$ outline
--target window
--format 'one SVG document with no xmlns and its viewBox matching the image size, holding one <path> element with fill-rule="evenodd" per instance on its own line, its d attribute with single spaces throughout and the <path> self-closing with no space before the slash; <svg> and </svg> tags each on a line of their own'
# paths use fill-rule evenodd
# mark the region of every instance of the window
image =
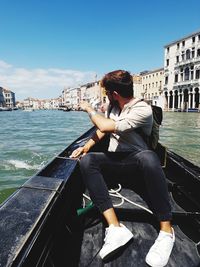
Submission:
<svg viewBox="0 0 200 267">
<path fill-rule="evenodd" d="M 177 49 L 179 49 L 180 45 L 180 43 L 177 43 Z"/>
<path fill-rule="evenodd" d="M 167 53 L 169 53 L 170 48 L 168 46 L 167 49 Z"/>
<path fill-rule="evenodd" d="M 191 66 L 191 70 L 190 75 L 191 80 L 193 80 L 194 76 L 194 70 Z"/>
<path fill-rule="evenodd" d="M 199 57 L 200 55 L 200 49 L 197 49 L 197 57 Z"/>
<path fill-rule="evenodd" d="M 185 81 L 188 80 L 189 80 L 189 68 L 187 68 L 189 67 L 185 68 L 184 75 L 185 73 Z"/>
<path fill-rule="evenodd" d="M 181 77 L 181 81 L 183 81 L 183 69 L 180 70 L 181 74 L 180 72 Z"/>
<path fill-rule="evenodd" d="M 184 48 L 185 44 L 185 41 L 182 41 L 182 45 Z"/>
<path fill-rule="evenodd" d="M 169 84 L 168 83 L 168 76 L 166 76 L 165 79 L 165 85 Z M 157 84 L 156 85 L 157 87 Z"/>
<path fill-rule="evenodd" d="M 198 35 L 198 41 L 200 41 L 200 35 Z"/>
<path fill-rule="evenodd" d="M 195 48 L 194 47 L 192 48 L 191 57 L 194 58 L 195 56 Z"/>
<path fill-rule="evenodd" d="M 178 74 L 175 74 L 175 77 L 174 82 L 177 83 L 178 81 Z"/>
<path fill-rule="evenodd" d="M 194 44 L 195 40 L 195 36 L 192 37 L 192 41 Z"/>
<path fill-rule="evenodd" d="M 186 59 L 190 59 L 190 50 L 188 50 L 190 49 L 186 50 Z"/>
<path fill-rule="evenodd" d="M 182 62 L 185 58 L 185 54 L 183 50 L 181 57 L 182 57 Z"/>
<path fill-rule="evenodd" d="M 169 66 L 169 59 L 167 59 L 166 62 L 166 66 Z"/>
<path fill-rule="evenodd" d="M 176 56 L 176 61 L 178 64 L 179 60 L 179 56 Z"/>
<path fill-rule="evenodd" d="M 196 73 L 195 78 L 198 79 L 200 78 L 200 70 L 198 70 L 200 69 L 196 70 Z"/>
</svg>

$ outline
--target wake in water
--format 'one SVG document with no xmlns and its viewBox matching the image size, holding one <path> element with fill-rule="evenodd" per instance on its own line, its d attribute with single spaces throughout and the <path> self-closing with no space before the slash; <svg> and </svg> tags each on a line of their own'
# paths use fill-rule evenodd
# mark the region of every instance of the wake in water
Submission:
<svg viewBox="0 0 200 267">
<path fill-rule="evenodd" d="M 43 165 L 44 167 L 45 162 L 41 162 L 40 164 L 36 164 L 32 165 L 31 164 L 26 162 L 27 161 L 17 160 L 8 160 L 4 162 L 4 169 L 9 170 L 14 169 L 12 168 L 16 169 L 20 169 L 33 170 L 37 170 L 41 168 Z"/>
</svg>

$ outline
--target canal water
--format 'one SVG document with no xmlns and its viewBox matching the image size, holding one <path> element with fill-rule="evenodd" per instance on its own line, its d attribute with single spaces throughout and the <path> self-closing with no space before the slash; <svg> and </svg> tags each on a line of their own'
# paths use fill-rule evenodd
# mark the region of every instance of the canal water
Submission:
<svg viewBox="0 0 200 267">
<path fill-rule="evenodd" d="M 5 199 L 38 170 L 42 167 L 68 145 L 92 126 L 87 114 L 83 112 L 79 112 L 47 111 L 43 110 L 39 111 L 29 112 L 19 110 L 10 112 L 0 112 L 0 203 Z M 191 161 L 200 167 L 200 156 L 199 158 L 200 148 L 199 140 L 200 134 L 200 113 L 181 113 L 165 112 L 163 122 L 160 133 L 160 141 L 170 149 L 175 152 Z"/>
</svg>

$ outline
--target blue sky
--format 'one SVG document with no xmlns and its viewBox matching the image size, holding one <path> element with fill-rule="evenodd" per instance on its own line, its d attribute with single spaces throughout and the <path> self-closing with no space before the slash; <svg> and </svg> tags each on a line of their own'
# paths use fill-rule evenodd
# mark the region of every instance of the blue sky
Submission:
<svg viewBox="0 0 200 267">
<path fill-rule="evenodd" d="M 95 73 L 99 80 L 106 72 L 118 69 L 125 69 L 135 73 L 145 70 L 151 70 L 163 66 L 164 45 L 191 33 L 200 30 L 200 18 L 199 14 L 200 6 L 200 0 L 174 0 L 162 1 L 156 0 L 152 1 L 116 0 L 21 0 L 0 0 L 0 86 L 7 87 L 16 93 L 17 99 L 22 99 L 29 96 L 41 98 L 58 97 L 64 87 L 76 86 L 95 79 Z"/>
</svg>

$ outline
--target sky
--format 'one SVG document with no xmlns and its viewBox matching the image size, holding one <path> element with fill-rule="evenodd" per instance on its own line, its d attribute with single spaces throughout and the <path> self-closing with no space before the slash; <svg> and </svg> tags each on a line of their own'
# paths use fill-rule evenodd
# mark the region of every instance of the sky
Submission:
<svg viewBox="0 0 200 267">
<path fill-rule="evenodd" d="M 15 92 L 17 101 L 28 97 L 43 98 L 52 98 L 60 96 L 63 88 L 79 86 L 88 82 L 93 82 L 96 78 L 100 80 L 105 73 L 118 69 L 124 69 L 134 73 L 163 67 L 164 57 L 164 45 L 181 38 L 194 32 L 200 31 L 200 0 L 169 0 L 165 1 L 159 0 L 54 0 L 0 0 L 0 87 L 5 87 Z"/>
</svg>

